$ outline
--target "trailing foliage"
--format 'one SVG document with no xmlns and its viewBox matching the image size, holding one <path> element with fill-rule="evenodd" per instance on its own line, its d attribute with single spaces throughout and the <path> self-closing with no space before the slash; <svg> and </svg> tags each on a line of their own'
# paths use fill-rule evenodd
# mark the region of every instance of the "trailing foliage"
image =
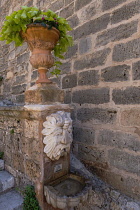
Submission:
<svg viewBox="0 0 140 210">
<path fill-rule="evenodd" d="M 28 185 L 27 185 L 23 193 L 24 197 L 23 206 L 23 210 L 40 210 L 39 204 L 35 196 L 36 194 L 34 188 L 34 186 Z"/>
<path fill-rule="evenodd" d="M 3 159 L 4 153 L 5 152 L 0 152 L 0 159 Z"/>
<path fill-rule="evenodd" d="M 71 28 L 66 19 L 59 16 L 55 13 L 53 11 L 49 10 L 46 12 L 44 12 L 35 7 L 32 7 L 22 6 L 22 10 L 14 11 L 10 16 L 6 16 L 6 19 L 2 27 L 2 29 L 0 35 L 0 40 L 2 41 L 6 40 L 7 45 L 8 44 L 13 41 L 14 41 L 16 46 L 18 46 L 22 45 L 23 41 L 24 41 L 20 35 L 20 32 L 23 31 L 25 32 L 27 28 L 27 25 L 33 23 L 39 23 L 44 27 L 48 27 L 49 30 L 53 27 L 54 27 L 60 31 L 60 38 L 57 44 L 54 49 L 54 54 L 56 58 L 59 58 L 64 59 L 63 54 L 67 51 L 69 46 L 72 46 L 73 42 L 73 40 L 71 36 L 67 35 L 67 32 L 71 30 Z M 59 66 L 63 63 L 59 62 L 55 62 L 56 69 L 51 73 L 54 74 L 58 74 L 60 73 Z"/>
</svg>

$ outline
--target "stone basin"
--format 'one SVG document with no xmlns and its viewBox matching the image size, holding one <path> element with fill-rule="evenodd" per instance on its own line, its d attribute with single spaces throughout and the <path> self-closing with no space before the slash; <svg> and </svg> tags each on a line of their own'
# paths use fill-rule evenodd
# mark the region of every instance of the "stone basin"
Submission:
<svg viewBox="0 0 140 210">
<path fill-rule="evenodd" d="M 89 193 L 91 189 L 91 185 L 90 185 L 89 181 L 88 181 L 81 177 L 73 174 L 68 174 L 44 186 L 44 192 L 46 199 L 47 203 L 51 205 L 55 208 L 63 209 L 77 206 L 80 203 L 82 203 L 86 201 L 88 197 Z"/>
</svg>

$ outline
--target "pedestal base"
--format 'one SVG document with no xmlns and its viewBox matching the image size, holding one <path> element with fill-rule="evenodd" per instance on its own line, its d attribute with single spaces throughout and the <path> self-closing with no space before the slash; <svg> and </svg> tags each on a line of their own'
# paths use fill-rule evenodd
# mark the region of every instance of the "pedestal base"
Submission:
<svg viewBox="0 0 140 210">
<path fill-rule="evenodd" d="M 25 103 L 28 104 L 51 104 L 57 102 L 63 103 L 64 101 L 64 91 L 59 89 L 56 84 L 37 84 L 29 88 L 25 93 Z"/>
</svg>

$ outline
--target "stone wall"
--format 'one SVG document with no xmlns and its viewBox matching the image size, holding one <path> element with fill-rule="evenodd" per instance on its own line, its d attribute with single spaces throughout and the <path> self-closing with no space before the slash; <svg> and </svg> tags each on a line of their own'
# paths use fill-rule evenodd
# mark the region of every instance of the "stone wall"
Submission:
<svg viewBox="0 0 140 210">
<path fill-rule="evenodd" d="M 25 1 L 17 1 L 3 0 L 0 4 L 1 17 L 0 20 L 2 22 L 5 15 L 9 14 L 14 10 L 18 9 L 22 5 L 32 6 L 33 5 L 45 9 L 49 8 L 56 12 L 68 20 L 73 28 L 72 34 L 76 43 L 66 54 L 64 63 L 61 68 L 62 70 L 59 78 L 52 78 L 61 88 L 65 90 L 65 103 L 71 103 L 75 109 L 72 114 L 74 121 L 74 141 L 73 150 L 76 155 L 89 166 L 96 174 L 116 188 L 133 197 L 140 199 L 140 125 L 139 121 L 140 109 L 140 33 L 140 0 L 69 0 L 47 1 L 43 0 Z M 0 55 L 0 73 L 4 78 L 0 85 L 0 96 L 4 104 L 19 103 L 24 103 L 24 92 L 35 82 L 37 75 L 36 70 L 32 71 L 32 68 L 28 61 L 29 57 L 29 53 L 26 43 L 21 47 L 15 48 L 13 44 L 7 45 L 1 42 Z"/>
</svg>

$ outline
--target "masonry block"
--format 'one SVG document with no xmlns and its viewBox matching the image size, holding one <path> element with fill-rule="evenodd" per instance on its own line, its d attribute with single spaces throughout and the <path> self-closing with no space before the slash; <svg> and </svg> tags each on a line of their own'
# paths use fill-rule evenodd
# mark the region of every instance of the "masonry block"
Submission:
<svg viewBox="0 0 140 210">
<path fill-rule="evenodd" d="M 82 104 L 86 103 L 93 104 L 101 104 L 108 103 L 110 99 L 109 92 L 109 88 L 99 88 L 97 89 L 91 89 L 81 90 L 73 92 L 72 99 L 73 102 L 76 103 Z"/>
<path fill-rule="evenodd" d="M 113 50 L 113 60 L 119 62 L 127 60 L 127 59 L 138 58 L 140 57 L 140 39 L 136 39 L 131 41 L 130 41 L 126 43 L 122 43 L 115 46 Z"/>
<path fill-rule="evenodd" d="M 132 109 L 127 109 L 122 111 L 121 114 L 121 124 L 124 126 L 138 126 L 139 128 L 140 124 L 140 116 L 139 118 L 140 114 L 140 109 L 138 108 L 130 108 Z M 140 137 L 140 132 L 138 128 L 136 130 L 136 134 L 137 132 Z"/>
<path fill-rule="evenodd" d="M 99 72 L 95 70 L 92 70 L 88 71 L 80 72 L 78 78 L 78 85 L 97 85 L 99 81 Z"/>
<path fill-rule="evenodd" d="M 108 14 L 106 14 L 96 19 L 92 20 L 88 21 L 90 22 L 85 23 L 81 26 L 80 26 L 74 30 L 74 39 L 79 39 L 91 34 L 94 34 L 98 32 L 103 30 L 104 28 L 105 30 L 110 20 L 110 15 Z"/>
<path fill-rule="evenodd" d="M 74 1 L 75 0 L 65 0 L 65 6 L 66 6 Z"/>
<path fill-rule="evenodd" d="M 87 145 L 93 145 L 95 140 L 95 131 L 94 129 L 90 129 L 82 128 L 74 127 L 73 134 L 74 141 L 84 143 Z"/>
<path fill-rule="evenodd" d="M 75 9 L 76 11 L 80 9 L 85 6 L 93 0 L 81 0 L 83 1 L 80 0 L 76 0 L 75 5 Z"/>
<path fill-rule="evenodd" d="M 28 61 L 29 59 L 29 53 L 25 53 L 17 57 L 17 65 L 21 64 Z"/>
<path fill-rule="evenodd" d="M 123 64 L 125 65 L 121 65 L 108 67 L 102 70 L 101 73 L 102 80 L 108 82 L 124 81 L 130 80 L 129 79 L 130 66 Z"/>
<path fill-rule="evenodd" d="M 64 5 L 64 0 L 58 0 L 60 1 L 56 1 L 50 5 L 50 9 L 55 12 L 58 10 L 60 10 Z"/>
<path fill-rule="evenodd" d="M 68 21 L 71 27 L 74 28 L 77 26 L 78 26 L 79 22 L 79 19 L 77 15 L 75 14 L 69 18 L 68 17 Z"/>
<path fill-rule="evenodd" d="M 138 155 L 129 154 L 128 152 L 125 152 L 122 150 L 113 149 L 108 152 L 109 161 L 110 165 L 119 169 L 139 175 L 140 171 L 140 156 Z"/>
<path fill-rule="evenodd" d="M 139 14 L 140 8 L 140 1 L 138 0 L 136 1 L 135 1 L 123 6 L 120 8 L 116 10 L 112 13 L 111 22 L 112 24 L 120 22 L 124 20 L 127 20 L 135 15 Z"/>
<path fill-rule="evenodd" d="M 114 0 L 112 1 L 108 0 L 104 0 L 103 3 L 103 11 L 113 8 L 116 6 L 117 6 L 122 3 L 128 1 L 126 0 Z"/>
<path fill-rule="evenodd" d="M 64 77 L 63 76 L 62 83 L 62 87 L 63 89 L 68 88 L 72 88 L 76 86 L 77 86 L 77 75 L 75 74 L 70 74 L 72 75 L 68 75 Z"/>
<path fill-rule="evenodd" d="M 117 114 L 117 111 L 114 109 L 108 109 L 94 108 L 90 109 L 92 108 L 82 108 L 77 110 L 77 119 L 83 122 L 90 121 L 92 120 L 94 124 L 111 123 L 115 122 Z"/>
<path fill-rule="evenodd" d="M 61 74 L 65 74 L 70 73 L 71 69 L 71 63 L 69 62 L 65 62 L 67 63 L 63 63 L 61 66 Z"/>
<path fill-rule="evenodd" d="M 138 136 L 130 134 L 131 133 L 125 133 L 125 132 L 109 130 L 103 129 L 102 131 L 101 129 L 98 135 L 98 142 L 99 144 L 113 147 L 119 148 L 121 149 L 126 148 L 130 150 L 135 151 L 135 152 L 140 151 L 140 138 Z"/>
<path fill-rule="evenodd" d="M 140 61 L 138 61 L 134 63 L 133 62 L 132 66 L 133 80 L 140 80 Z"/>
<path fill-rule="evenodd" d="M 131 36 L 135 33 L 137 32 L 138 21 L 132 21 L 132 22 L 125 24 L 120 25 L 114 28 L 109 29 L 103 32 L 97 36 L 96 46 L 106 45 L 107 44 L 111 42 L 117 41 L 123 39 L 125 39 Z"/>
<path fill-rule="evenodd" d="M 20 94 L 25 92 L 26 88 L 27 85 L 25 84 L 21 85 L 13 86 L 12 89 L 12 93 L 15 94 Z"/>
<path fill-rule="evenodd" d="M 91 37 L 86 37 L 88 38 L 81 39 L 79 43 L 79 53 L 82 54 L 87 53 L 89 50 L 90 52 L 90 50 L 92 47 L 92 42 Z"/>
<path fill-rule="evenodd" d="M 125 89 L 114 89 L 113 92 L 113 100 L 115 103 L 116 104 L 139 104 L 140 102 L 140 87 L 128 87 Z"/>
<path fill-rule="evenodd" d="M 74 62 L 74 69 L 77 70 L 81 70 L 87 68 L 85 69 L 89 68 L 93 68 L 101 65 L 104 65 L 106 61 L 107 57 L 108 56 L 110 52 L 110 48 L 106 48 L 106 49 L 98 51 L 92 54 L 87 55 L 83 57 L 82 57 Z"/>
<path fill-rule="evenodd" d="M 67 18 L 73 15 L 74 13 L 74 4 L 73 3 L 69 5 L 60 11 L 60 16 L 64 18 Z"/>
<path fill-rule="evenodd" d="M 71 58 L 72 57 L 76 55 L 78 50 L 78 46 L 79 45 L 75 44 L 71 47 L 69 47 L 69 48 L 64 57 L 65 57 L 65 59 Z M 69 66 L 69 68 L 70 68 L 70 67 Z"/>
</svg>

